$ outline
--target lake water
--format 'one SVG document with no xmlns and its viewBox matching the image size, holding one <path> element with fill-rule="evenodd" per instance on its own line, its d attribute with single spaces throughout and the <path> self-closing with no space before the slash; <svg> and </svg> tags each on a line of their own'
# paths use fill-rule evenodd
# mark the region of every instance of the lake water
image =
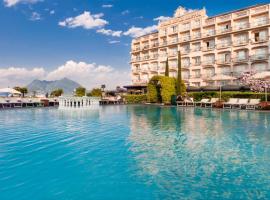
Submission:
<svg viewBox="0 0 270 200">
<path fill-rule="evenodd" d="M 270 199 L 270 113 L 246 111 L 229 111 L 189 108 L 163 108 L 152 106 L 105 106 L 89 110 L 28 109 L 0 111 L 0 200 L 68 200 L 120 200 L 191 199 Z"/>
</svg>

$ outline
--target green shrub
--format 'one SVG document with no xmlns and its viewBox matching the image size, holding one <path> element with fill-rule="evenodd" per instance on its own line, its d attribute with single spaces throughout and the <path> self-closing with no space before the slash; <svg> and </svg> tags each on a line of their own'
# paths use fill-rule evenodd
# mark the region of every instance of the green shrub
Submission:
<svg viewBox="0 0 270 200">
<path fill-rule="evenodd" d="M 124 95 L 123 97 L 128 104 L 139 104 L 143 103 L 147 101 L 147 95 L 143 94 L 144 95 Z"/>
<path fill-rule="evenodd" d="M 221 98 L 226 101 L 228 101 L 229 98 L 248 98 L 248 99 L 252 98 L 256 99 L 260 99 L 263 101 L 265 101 L 265 95 L 264 93 L 246 92 L 227 92 L 227 91 L 221 93 Z M 203 98 L 213 98 L 211 97 L 219 98 L 220 94 L 219 92 L 191 92 L 187 94 L 192 97 L 193 97 L 195 101 L 199 101 Z M 270 94 L 268 94 L 268 100 L 270 100 Z"/>
<path fill-rule="evenodd" d="M 160 103 L 171 104 L 172 97 L 176 95 L 176 87 L 177 81 L 175 78 L 163 76 L 155 76 L 153 77 L 152 77 L 148 84 L 147 89 L 148 93 L 147 94 L 147 98 L 148 102 L 153 103 Z M 186 87 L 183 81 L 182 83 L 182 88 L 181 86 L 183 93 L 186 89 Z"/>
</svg>

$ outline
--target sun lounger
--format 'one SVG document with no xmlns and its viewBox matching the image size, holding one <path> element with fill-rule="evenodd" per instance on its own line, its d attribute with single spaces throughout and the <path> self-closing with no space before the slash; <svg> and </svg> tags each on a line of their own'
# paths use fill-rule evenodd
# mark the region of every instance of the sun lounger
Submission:
<svg viewBox="0 0 270 200">
<path fill-rule="evenodd" d="M 229 101 L 223 104 L 223 108 L 229 108 L 230 109 L 236 106 L 238 106 L 238 103 L 239 99 L 237 98 L 230 98 Z"/>
<path fill-rule="evenodd" d="M 209 102 L 205 103 L 205 107 L 213 107 L 214 104 L 218 101 L 219 101 L 219 98 L 211 98 L 211 100 Z"/>
<path fill-rule="evenodd" d="M 235 108 L 241 109 L 242 107 L 246 107 L 246 105 L 247 105 L 249 100 L 247 99 L 239 99 L 236 105 L 235 104 Z"/>
<path fill-rule="evenodd" d="M 184 101 L 176 101 L 177 106 L 182 107 L 186 106 L 186 102 Z"/>
<path fill-rule="evenodd" d="M 192 98 L 188 98 L 190 99 L 185 99 L 186 106 L 192 106 L 192 108 L 195 104 L 194 103 L 194 99 Z"/>
<path fill-rule="evenodd" d="M 206 105 L 206 103 L 209 103 L 209 99 L 204 99 L 204 98 L 199 102 L 195 102 L 195 106 L 199 106 L 204 107 L 202 106 Z"/>
<path fill-rule="evenodd" d="M 246 105 L 246 109 L 249 110 L 255 110 L 258 106 L 259 108 L 259 105 L 261 100 L 259 99 L 250 99 L 248 103 Z"/>
</svg>

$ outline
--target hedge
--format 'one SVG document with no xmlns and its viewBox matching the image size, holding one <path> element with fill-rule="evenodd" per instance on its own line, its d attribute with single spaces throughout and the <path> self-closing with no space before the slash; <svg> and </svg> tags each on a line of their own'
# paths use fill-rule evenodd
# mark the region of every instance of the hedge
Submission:
<svg viewBox="0 0 270 200">
<path fill-rule="evenodd" d="M 125 100 L 127 104 L 139 104 L 143 103 L 147 101 L 147 95 L 143 94 L 144 95 L 126 95 L 122 97 L 125 99 Z"/>
<path fill-rule="evenodd" d="M 248 99 L 252 98 L 256 99 L 260 99 L 263 101 L 265 101 L 265 93 L 246 92 L 222 92 L 221 94 L 221 98 L 226 101 L 230 98 L 248 98 Z M 203 98 L 210 98 L 214 97 L 219 98 L 220 94 L 219 92 L 191 92 L 187 94 L 192 97 L 193 97 L 195 101 L 199 101 Z M 268 94 L 268 100 L 270 100 L 270 94 Z"/>
<path fill-rule="evenodd" d="M 176 85 L 177 81 L 175 78 L 163 76 L 156 76 L 152 77 L 148 84 L 147 89 L 148 93 L 147 94 L 147 98 L 148 102 L 153 103 L 160 103 L 171 104 L 172 98 L 172 97 L 176 95 Z M 182 91 L 184 91 L 187 89 L 186 88 L 183 82 L 182 83 Z M 160 86 L 157 85 L 157 82 L 161 83 L 160 84 Z"/>
</svg>

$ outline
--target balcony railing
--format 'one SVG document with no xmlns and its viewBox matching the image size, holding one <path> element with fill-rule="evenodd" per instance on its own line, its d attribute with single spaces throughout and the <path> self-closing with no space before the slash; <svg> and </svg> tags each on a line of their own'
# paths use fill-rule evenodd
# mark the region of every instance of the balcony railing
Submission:
<svg viewBox="0 0 270 200">
<path fill-rule="evenodd" d="M 249 23 L 248 22 L 246 23 L 237 25 L 233 27 L 233 30 L 238 31 L 236 30 L 241 30 L 246 29 L 250 27 Z"/>
<path fill-rule="evenodd" d="M 263 26 L 269 24 L 269 19 L 264 19 L 266 20 L 260 20 L 256 21 L 253 23 L 252 24 L 253 27 Z"/>
<path fill-rule="evenodd" d="M 245 11 L 239 11 L 241 12 L 234 13 L 234 18 L 238 18 L 246 16 L 248 16 L 249 13 L 248 10 L 243 10 Z"/>
<path fill-rule="evenodd" d="M 204 66 L 214 65 L 215 64 L 215 60 L 205 60 L 207 61 L 203 61 L 202 64 Z"/>
<path fill-rule="evenodd" d="M 204 37 L 208 37 L 213 36 L 217 33 L 216 32 L 215 30 L 210 30 L 212 31 L 207 31 L 204 33 Z"/>
<path fill-rule="evenodd" d="M 223 22 L 227 21 L 231 19 L 231 14 L 227 14 L 229 15 L 224 15 L 217 18 L 218 23 L 219 22 Z"/>
<path fill-rule="evenodd" d="M 185 42 L 190 40 L 192 38 L 189 36 L 190 35 L 181 37 L 181 42 Z"/>
<path fill-rule="evenodd" d="M 142 48 L 142 50 L 146 50 L 150 48 L 150 46 L 148 45 L 144 45 Z"/>
<path fill-rule="evenodd" d="M 191 65 L 191 63 L 187 62 L 189 63 L 184 63 L 186 62 L 182 63 L 182 67 L 185 68 L 189 68 Z"/>
<path fill-rule="evenodd" d="M 248 44 L 249 40 L 248 39 L 242 40 L 244 39 L 237 39 L 233 42 L 233 46 L 239 46 Z"/>
<path fill-rule="evenodd" d="M 151 46 L 151 48 L 155 48 L 159 46 L 159 43 L 153 43 Z"/>
<path fill-rule="evenodd" d="M 148 55 L 144 56 L 143 55 L 142 60 L 149 60 L 150 58 L 150 56 Z"/>
<path fill-rule="evenodd" d="M 201 33 L 197 33 L 199 34 L 194 34 L 192 37 L 192 39 L 200 39 L 201 37 Z"/>
<path fill-rule="evenodd" d="M 176 38 L 171 40 L 168 42 L 171 44 L 177 44 L 178 42 L 178 38 Z"/>
<path fill-rule="evenodd" d="M 186 54 L 190 53 L 190 49 L 182 49 L 181 52 L 182 54 Z"/>
<path fill-rule="evenodd" d="M 131 81 L 135 84 L 147 84 L 148 82 L 148 80 L 138 80 L 136 79 Z"/>
<path fill-rule="evenodd" d="M 132 72 L 134 74 L 139 74 L 140 73 L 140 69 L 133 69 Z"/>
<path fill-rule="evenodd" d="M 137 47 L 133 48 L 133 51 L 140 51 L 141 50 L 140 47 Z"/>
<path fill-rule="evenodd" d="M 231 60 L 235 63 L 244 63 L 248 62 L 249 58 L 248 60 L 248 56 L 244 57 L 236 57 Z"/>
<path fill-rule="evenodd" d="M 224 43 L 219 43 L 215 46 L 217 46 L 217 49 L 227 48 L 231 46 L 231 42 L 222 42 Z"/>
<path fill-rule="evenodd" d="M 232 27 L 227 27 L 229 28 L 222 28 L 217 30 L 217 33 L 221 34 L 231 32 L 232 31 Z"/>
<path fill-rule="evenodd" d="M 264 42 L 268 42 L 269 38 L 268 40 L 268 37 L 257 37 L 254 39 L 250 41 L 253 43 L 259 43 Z"/>
<path fill-rule="evenodd" d="M 156 66 L 152 66 L 151 68 L 150 66 L 150 71 L 155 72 L 159 71 L 158 70 L 158 67 Z"/>
<path fill-rule="evenodd" d="M 256 14 L 267 11 L 268 7 L 268 5 L 263 5 L 265 6 L 256 7 L 251 10 L 251 14 Z"/>
<path fill-rule="evenodd" d="M 150 56 L 150 59 L 158 59 L 159 55 L 158 57 L 158 54 L 154 54 Z"/>
<path fill-rule="evenodd" d="M 138 62 L 142 59 L 139 57 L 135 58 L 132 58 L 131 61 L 134 62 Z"/>
<path fill-rule="evenodd" d="M 205 22 L 205 26 L 207 26 L 215 24 L 215 18 L 211 18 L 213 19 L 206 19 Z"/>
<path fill-rule="evenodd" d="M 250 61 L 264 60 L 268 59 L 270 57 L 266 54 L 253 54 L 255 55 L 251 55 L 250 59 L 252 60 Z"/>
<path fill-rule="evenodd" d="M 177 56 L 177 51 L 175 52 L 169 52 L 169 56 L 172 57 Z"/>
<path fill-rule="evenodd" d="M 219 59 L 215 62 L 217 62 L 217 64 L 221 65 L 219 64 L 223 65 L 227 65 L 231 63 L 231 59 Z"/>
<path fill-rule="evenodd" d="M 166 46 L 167 45 L 167 41 L 162 41 L 160 44 L 160 46 Z"/>
<path fill-rule="evenodd" d="M 202 48 L 202 51 L 210 51 L 215 49 L 215 45 L 211 46 L 206 46 Z"/>
</svg>

